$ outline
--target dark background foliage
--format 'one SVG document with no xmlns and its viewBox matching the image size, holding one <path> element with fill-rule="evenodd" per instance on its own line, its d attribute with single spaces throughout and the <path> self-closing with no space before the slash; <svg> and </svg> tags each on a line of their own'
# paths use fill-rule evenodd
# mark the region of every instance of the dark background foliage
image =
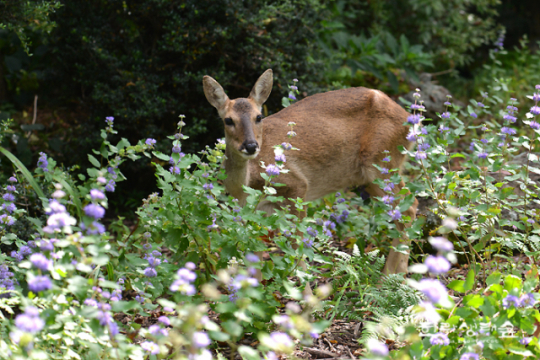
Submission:
<svg viewBox="0 0 540 360">
<path fill-rule="evenodd" d="M 28 1 L 0 0 L 0 73 L 0 120 L 13 116 L 13 136 L 6 137 L 2 145 L 14 152 L 27 165 L 35 164 L 39 151 L 45 151 L 66 166 L 85 166 L 87 153 L 96 144 L 105 116 L 114 116 L 116 129 L 131 141 L 153 137 L 162 149 L 170 146 L 165 137 L 173 132 L 180 113 L 187 115 L 185 133 L 191 137 L 183 151 L 198 151 L 222 135 L 222 126 L 215 110 L 207 102 L 202 91 L 201 80 L 204 75 L 211 75 L 223 85 L 231 98 L 247 96 L 255 80 L 267 67 L 274 70 L 275 86 L 265 109 L 268 114 L 278 111 L 289 82 L 297 77 L 304 95 L 346 86 L 376 87 L 396 96 L 411 90 L 411 83 L 421 72 L 444 73 L 437 80 L 444 85 L 461 90 L 475 88 L 468 82 L 487 60 L 487 52 L 502 29 L 506 28 L 506 48 L 512 48 L 525 33 L 533 45 L 540 37 L 540 4 L 531 0 L 521 2 L 490 0 L 394 0 L 382 2 L 361 0 L 324 2 L 319 0 L 240 1 L 236 0 L 191 0 L 175 1 L 153 0 L 123 1 L 112 0 Z M 112 202 L 118 206 L 135 205 L 152 190 L 153 171 L 149 162 L 122 169 L 130 179 L 130 189 L 119 190 Z M 10 166 L 2 158 L 2 168 Z M 32 114 L 37 100 L 36 118 Z"/>
</svg>

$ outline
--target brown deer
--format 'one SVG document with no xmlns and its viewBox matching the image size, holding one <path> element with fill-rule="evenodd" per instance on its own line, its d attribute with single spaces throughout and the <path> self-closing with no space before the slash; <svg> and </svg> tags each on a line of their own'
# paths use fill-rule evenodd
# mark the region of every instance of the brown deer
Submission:
<svg viewBox="0 0 540 360">
<path fill-rule="evenodd" d="M 271 68 L 262 74 L 255 84 L 248 98 L 230 100 L 219 83 L 210 76 L 204 76 L 203 85 L 206 98 L 217 110 L 224 122 L 226 146 L 224 167 L 227 175 L 224 184 L 228 192 L 243 204 L 247 196 L 242 189 L 243 185 L 262 190 L 264 183 L 260 173 L 264 171 L 259 165 L 262 160 L 266 165 L 274 163 L 274 146 L 287 140 L 288 122 L 296 123 L 294 130 L 298 135 L 289 142 L 301 151 L 286 151 L 286 168 L 291 171 L 279 175 L 278 181 L 287 186 L 277 188 L 278 194 L 287 199 L 300 197 L 309 202 L 339 190 L 361 186 L 372 196 L 381 197 L 385 195 L 384 191 L 372 182 L 377 178 L 385 179 L 373 165 L 390 168 L 401 168 L 405 158 L 398 150 L 399 145 L 409 149 L 413 144 L 406 140 L 409 128 L 403 125 L 409 114 L 381 91 L 361 87 L 338 90 L 310 96 L 264 119 L 261 113 L 262 106 L 272 92 L 273 74 Z M 409 255 L 390 250 L 384 270 L 384 274 L 407 272 Z M 415 219 L 418 202 L 415 198 L 414 204 L 403 214 Z M 269 211 L 280 205 L 268 202 L 259 204 L 259 209 Z M 385 150 L 390 151 L 391 161 L 386 164 L 382 162 Z M 394 192 L 398 193 L 405 184 L 395 185 Z M 400 243 L 400 239 L 395 239 L 392 244 L 396 248 Z M 395 223 L 403 234 L 403 223 Z M 409 243 L 404 235 L 403 243 Z"/>
</svg>

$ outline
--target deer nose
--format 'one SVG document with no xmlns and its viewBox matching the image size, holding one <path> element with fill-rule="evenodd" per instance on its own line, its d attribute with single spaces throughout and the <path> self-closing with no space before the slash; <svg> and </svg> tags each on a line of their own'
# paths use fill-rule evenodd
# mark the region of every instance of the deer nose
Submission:
<svg viewBox="0 0 540 360">
<path fill-rule="evenodd" d="M 251 155 L 255 153 L 258 147 L 258 146 L 257 142 L 248 142 L 250 143 L 246 143 L 245 148 L 248 154 Z"/>
</svg>

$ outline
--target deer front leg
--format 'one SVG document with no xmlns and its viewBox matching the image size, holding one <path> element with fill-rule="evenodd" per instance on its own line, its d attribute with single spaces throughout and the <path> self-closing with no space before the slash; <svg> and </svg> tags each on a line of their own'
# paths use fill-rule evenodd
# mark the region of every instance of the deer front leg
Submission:
<svg viewBox="0 0 540 360">
<path fill-rule="evenodd" d="M 397 221 L 394 221 L 398 230 L 402 235 L 402 238 L 393 239 L 392 244 L 392 248 L 389 252 L 383 271 L 384 274 L 406 273 L 408 272 L 409 250 L 405 253 L 398 252 L 393 249 L 397 248 L 399 245 L 404 244 L 410 247 L 410 241 L 407 237 L 404 231 L 405 225 Z M 382 197 L 387 194 L 378 186 L 374 184 L 371 184 L 366 187 L 366 191 L 372 196 L 377 197 Z M 402 214 L 406 216 L 410 216 L 411 221 L 415 220 L 418 203 L 419 202 L 415 199 L 413 204 Z M 403 180 L 399 185 L 395 186 L 394 193 L 397 194 L 404 185 Z"/>
</svg>

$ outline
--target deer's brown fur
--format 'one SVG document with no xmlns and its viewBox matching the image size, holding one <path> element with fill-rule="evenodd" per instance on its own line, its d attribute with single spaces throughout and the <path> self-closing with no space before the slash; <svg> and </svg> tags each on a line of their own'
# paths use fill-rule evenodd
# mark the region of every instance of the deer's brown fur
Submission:
<svg viewBox="0 0 540 360">
<path fill-rule="evenodd" d="M 363 185 L 371 196 L 385 196 L 384 192 L 372 182 L 377 178 L 385 178 L 372 164 L 388 168 L 401 168 L 406 157 L 398 151 L 398 145 L 409 149 L 412 144 L 406 138 L 409 128 L 403 125 L 409 114 L 381 91 L 358 87 L 327 92 L 308 97 L 257 123 L 257 116 L 261 114 L 262 105 L 269 95 L 272 87 L 272 70 L 267 70 L 258 80 L 249 97 L 230 100 L 217 82 L 209 76 L 205 76 L 203 82 L 206 97 L 218 111 L 222 119 L 232 120 L 234 125 L 225 124 L 226 148 L 225 168 L 227 175 L 225 186 L 229 193 L 243 203 L 246 197 L 242 185 L 261 190 L 265 182 L 259 174 L 264 171 L 260 166 L 261 161 L 268 165 L 274 163 L 274 145 L 287 141 L 288 122 L 297 123 L 293 130 L 298 134 L 288 142 L 301 151 L 286 151 L 285 167 L 291 171 L 279 175 L 278 181 L 286 186 L 277 188 L 278 194 L 288 199 L 300 197 L 307 201 L 314 200 L 336 191 Z M 384 273 L 407 272 L 408 255 L 391 250 L 385 268 Z M 256 142 L 258 147 L 255 153 L 249 154 L 245 147 L 247 137 Z M 415 219 L 417 200 L 405 214 Z M 260 208 L 269 212 L 277 205 L 272 203 L 261 203 Z M 391 154 L 391 163 L 383 163 L 381 159 Z M 397 194 L 403 186 L 402 182 L 393 189 Z M 399 243 L 398 239 L 392 243 L 396 248 Z M 398 229 L 403 230 L 402 224 L 398 223 Z M 385 154 L 385 149 L 391 153 Z"/>
</svg>

